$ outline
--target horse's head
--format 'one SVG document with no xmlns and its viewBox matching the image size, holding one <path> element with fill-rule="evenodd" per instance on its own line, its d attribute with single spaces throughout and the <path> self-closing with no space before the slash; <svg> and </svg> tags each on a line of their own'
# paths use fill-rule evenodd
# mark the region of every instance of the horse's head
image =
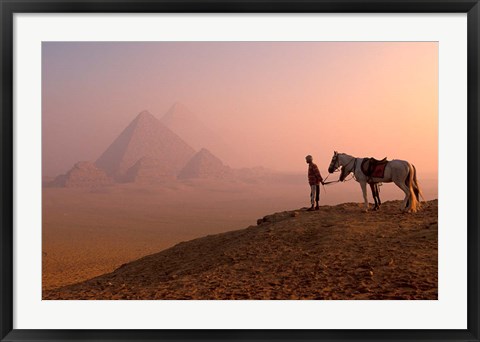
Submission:
<svg viewBox="0 0 480 342">
<path fill-rule="evenodd" d="M 331 160 L 331 162 L 329 166 L 328 171 L 330 173 L 332 173 L 340 167 L 339 159 L 337 151 L 334 151 L 334 154 Z"/>
</svg>

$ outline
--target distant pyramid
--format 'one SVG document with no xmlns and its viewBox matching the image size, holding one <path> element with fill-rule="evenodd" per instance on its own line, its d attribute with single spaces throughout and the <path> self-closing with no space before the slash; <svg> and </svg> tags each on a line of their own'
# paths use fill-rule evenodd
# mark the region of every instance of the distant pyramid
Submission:
<svg viewBox="0 0 480 342">
<path fill-rule="evenodd" d="M 195 153 L 194 149 L 185 142 L 147 111 L 143 111 L 133 120 L 100 157 L 95 164 L 117 180 L 125 180 L 127 170 L 133 166 L 137 161 L 144 157 L 149 157 L 157 160 L 161 162 L 162 172 L 174 175 L 180 170 Z"/>
<path fill-rule="evenodd" d="M 216 179 L 221 178 L 226 178 L 230 176 L 232 171 L 229 167 L 224 165 L 222 161 L 216 157 L 210 152 L 204 148 L 194 155 L 178 175 L 178 179 L 201 178 L 212 178 Z"/>
<path fill-rule="evenodd" d="M 156 182 L 161 181 L 172 180 L 176 177 L 170 173 L 169 168 L 165 167 L 164 163 L 160 160 L 155 158 L 147 157 L 141 157 L 132 167 L 127 170 L 125 179 L 127 182 L 148 183 Z"/>
<path fill-rule="evenodd" d="M 95 187 L 109 185 L 113 183 L 113 180 L 106 175 L 104 171 L 99 169 L 91 162 L 86 161 L 82 161 L 75 164 L 73 168 L 65 174 L 57 177 L 55 179 L 50 185 L 56 187 Z"/>
<path fill-rule="evenodd" d="M 206 148 L 216 155 L 218 155 L 222 160 L 226 160 L 230 163 L 235 161 L 232 148 L 228 146 L 228 142 L 226 142 L 215 132 L 205 125 L 206 124 L 195 115 L 184 105 L 180 103 L 175 103 L 161 119 L 162 123 L 182 138 L 186 142 L 195 149 L 199 150 L 202 148 Z"/>
<path fill-rule="evenodd" d="M 182 131 L 186 123 L 192 122 L 194 125 L 198 125 L 203 126 L 203 125 L 197 117 L 184 105 L 182 103 L 176 102 L 170 108 L 166 114 L 161 118 L 161 122 L 170 128 L 174 130 L 178 130 Z"/>
</svg>

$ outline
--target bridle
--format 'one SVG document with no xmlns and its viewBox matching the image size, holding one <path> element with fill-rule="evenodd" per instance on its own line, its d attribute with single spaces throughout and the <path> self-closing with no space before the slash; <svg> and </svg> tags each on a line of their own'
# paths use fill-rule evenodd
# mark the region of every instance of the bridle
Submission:
<svg viewBox="0 0 480 342">
<path fill-rule="evenodd" d="M 335 154 L 330 165 L 334 164 L 333 165 L 334 170 L 332 173 L 338 172 L 342 171 L 341 176 L 340 174 L 339 180 L 335 181 L 328 182 L 324 182 L 325 185 L 328 184 L 339 182 L 348 181 L 355 178 L 355 172 L 357 158 L 352 158 L 345 166 L 344 165 L 342 170 L 340 170 L 341 166 L 339 163 L 339 153 L 335 153 Z M 345 176 L 343 170 L 347 170 L 347 169 L 352 162 L 353 162 L 353 166 L 351 170 L 349 172 L 345 172 Z M 353 173 L 353 177 L 347 180 L 345 180 L 346 176 L 351 173 L 352 171 Z M 324 180 L 328 179 L 328 177 Z"/>
<path fill-rule="evenodd" d="M 330 165 L 331 167 L 333 163 L 333 167 L 331 168 L 335 169 L 331 173 L 339 172 L 340 166 L 338 158 L 339 153 L 335 153 Z M 339 164 L 338 165 L 338 166 L 335 165 Z M 330 166 L 329 169 L 330 171 Z"/>
</svg>

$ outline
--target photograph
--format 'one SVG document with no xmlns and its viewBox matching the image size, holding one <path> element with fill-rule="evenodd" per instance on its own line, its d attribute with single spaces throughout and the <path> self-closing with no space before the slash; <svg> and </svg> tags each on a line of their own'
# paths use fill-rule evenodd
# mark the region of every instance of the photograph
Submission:
<svg viewBox="0 0 480 342">
<path fill-rule="evenodd" d="M 0 0 L 1 131 L 0 341 L 297 341 L 480 341 L 479 297 L 480 289 L 479 216 L 479 90 L 480 0 L 384 1 L 260 1 L 78 0 L 33 1 Z"/>
<path fill-rule="evenodd" d="M 435 301 L 439 300 L 438 211 L 439 187 L 439 41 L 41 41 L 41 296 L 44 301 L 73 300 L 298 300 L 323 301 L 340 300 L 412 300 Z"/>
</svg>

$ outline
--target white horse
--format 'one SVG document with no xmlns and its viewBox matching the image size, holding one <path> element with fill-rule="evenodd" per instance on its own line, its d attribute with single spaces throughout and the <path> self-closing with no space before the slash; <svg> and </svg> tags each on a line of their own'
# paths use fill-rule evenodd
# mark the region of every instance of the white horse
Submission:
<svg viewBox="0 0 480 342">
<path fill-rule="evenodd" d="M 410 212 L 416 212 L 420 207 L 420 196 L 423 197 L 417 181 L 415 167 L 407 161 L 399 160 L 388 161 L 385 167 L 383 178 L 369 177 L 365 175 L 361 168 L 362 161 L 366 158 L 357 158 L 344 153 L 338 153 L 335 151 L 327 172 L 332 173 L 341 168 L 340 180 L 343 181 L 347 175 L 353 172 L 355 180 L 360 183 L 362 189 L 365 207 L 365 211 L 368 211 L 368 203 L 366 187 L 367 183 L 383 183 L 394 182 L 406 194 L 402 204 L 402 210 Z"/>
</svg>

